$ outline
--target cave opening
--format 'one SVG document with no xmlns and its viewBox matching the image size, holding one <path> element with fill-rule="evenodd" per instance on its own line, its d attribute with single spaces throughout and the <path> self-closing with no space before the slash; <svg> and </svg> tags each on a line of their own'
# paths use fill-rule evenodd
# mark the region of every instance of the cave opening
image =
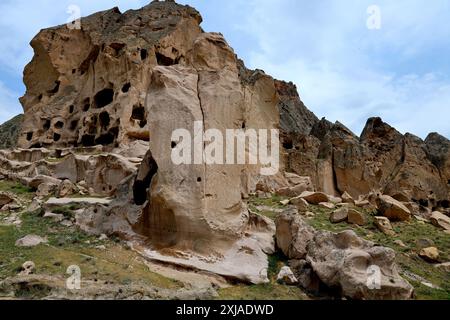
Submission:
<svg viewBox="0 0 450 320">
<path fill-rule="evenodd" d="M 100 126 L 105 129 L 107 129 L 110 123 L 110 117 L 108 112 L 104 111 L 99 114 L 99 118 Z"/>
<path fill-rule="evenodd" d="M 114 93 L 113 89 L 103 89 L 96 94 L 94 98 L 94 106 L 99 109 L 104 107 L 108 105 L 113 102 L 114 94 Z"/>
<path fill-rule="evenodd" d="M 95 140 L 95 144 L 100 145 L 105 145 L 103 146 L 109 145 L 113 143 L 115 138 L 113 133 L 108 132 L 108 133 L 103 134 L 101 135 L 96 139 Z"/>
<path fill-rule="evenodd" d="M 61 135 L 57 133 L 54 133 L 53 138 L 54 141 L 57 142 L 61 139 Z"/>
<path fill-rule="evenodd" d="M 152 155 L 151 151 L 148 151 L 138 171 L 137 176 L 133 185 L 133 195 L 134 201 L 136 205 L 142 205 L 146 203 L 148 199 L 149 193 L 148 189 L 150 188 L 152 180 L 158 170 L 158 166 Z"/>
<path fill-rule="evenodd" d="M 175 61 L 171 58 L 164 55 L 158 52 L 156 52 L 156 54 L 157 64 L 163 66 L 171 66 L 175 64 Z"/>
<path fill-rule="evenodd" d="M 57 121 L 55 124 L 55 128 L 60 129 L 62 129 L 64 127 L 64 123 L 61 121 Z"/>
<path fill-rule="evenodd" d="M 450 206 L 450 201 L 448 200 L 441 200 L 438 205 L 443 208 L 446 209 L 448 209 Z"/>
<path fill-rule="evenodd" d="M 140 53 L 141 59 L 142 60 L 143 60 L 147 59 L 148 55 L 148 51 L 145 49 L 141 49 Z"/>
<path fill-rule="evenodd" d="M 136 120 L 141 121 L 145 120 L 145 108 L 141 105 L 135 106 L 137 105 L 133 106 L 133 112 L 132 110 L 131 120 Z"/>
<path fill-rule="evenodd" d="M 131 84 L 129 83 L 127 83 L 123 85 L 122 90 L 123 93 L 127 93 L 131 87 Z"/>
<path fill-rule="evenodd" d="M 71 115 L 74 111 L 74 107 L 75 109 L 74 105 L 70 105 L 69 108 L 69 113 L 71 113 Z"/>
<path fill-rule="evenodd" d="M 95 144 L 95 135 L 91 135 L 85 134 L 87 135 L 83 135 L 81 139 L 81 145 L 85 146 L 86 147 L 94 146 Z"/>
<path fill-rule="evenodd" d="M 43 123 L 43 129 L 46 131 L 50 129 L 51 121 L 49 119 L 45 119 Z"/>
<path fill-rule="evenodd" d="M 287 150 L 291 150 L 294 149 L 294 145 L 292 139 L 288 138 L 286 138 L 283 142 L 283 148 Z"/>
<path fill-rule="evenodd" d="M 79 120 L 72 120 L 70 124 L 70 130 L 75 131 L 78 126 Z"/>
<path fill-rule="evenodd" d="M 33 132 L 28 132 L 26 135 L 26 137 L 27 141 L 31 141 L 33 137 Z"/>
<path fill-rule="evenodd" d="M 55 80 L 55 85 L 53 89 L 47 91 L 48 94 L 52 95 L 56 94 L 59 90 L 61 82 L 58 79 L 56 82 Z"/>
</svg>

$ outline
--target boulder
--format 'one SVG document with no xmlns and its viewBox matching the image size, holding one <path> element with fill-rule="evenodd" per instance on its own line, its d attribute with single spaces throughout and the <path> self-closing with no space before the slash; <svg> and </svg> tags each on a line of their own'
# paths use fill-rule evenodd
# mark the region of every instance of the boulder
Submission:
<svg viewBox="0 0 450 320">
<path fill-rule="evenodd" d="M 277 282 L 288 285 L 296 285 L 298 282 L 297 278 L 295 276 L 292 271 L 288 266 L 283 266 L 277 276 Z"/>
<path fill-rule="evenodd" d="M 31 188 L 38 189 L 38 188 L 41 184 L 46 183 L 54 185 L 60 185 L 61 181 L 62 180 L 57 179 L 50 176 L 42 175 L 38 175 L 34 177 L 33 177 L 29 183 L 28 184 L 29 187 Z"/>
<path fill-rule="evenodd" d="M 333 223 L 338 223 L 343 222 L 347 220 L 348 216 L 349 209 L 345 207 L 341 207 L 343 208 L 338 209 L 331 213 L 330 217 L 330 221 Z"/>
<path fill-rule="evenodd" d="M 446 232 L 450 232 L 450 217 L 447 216 L 439 212 L 436 211 L 431 214 L 430 220 L 433 225 L 446 231 Z"/>
<path fill-rule="evenodd" d="M 32 261 L 26 261 L 22 266 L 22 268 L 19 274 L 19 276 L 26 276 L 34 273 L 35 271 L 35 263 Z"/>
<path fill-rule="evenodd" d="M 375 217 L 374 223 L 375 225 L 380 231 L 389 236 L 395 236 L 395 232 L 388 218 L 384 217 Z"/>
<path fill-rule="evenodd" d="M 344 192 L 341 197 L 342 201 L 345 203 L 354 204 L 355 202 L 355 201 L 351 195 L 348 192 Z"/>
<path fill-rule="evenodd" d="M 61 182 L 58 189 L 58 197 L 60 198 L 64 198 L 68 196 L 73 195 L 77 190 L 76 186 L 69 180 L 66 179 Z"/>
<path fill-rule="evenodd" d="M 358 226 L 363 226 L 367 224 L 367 219 L 364 214 L 356 210 L 352 209 L 351 208 L 348 212 L 348 220 L 347 218 L 348 223 L 353 224 L 360 225 Z"/>
<path fill-rule="evenodd" d="M 35 235 L 28 235 L 26 236 L 17 240 L 15 244 L 16 246 L 21 247 L 32 247 L 37 246 L 41 244 L 49 242 L 48 241 L 48 240 L 39 236 Z"/>
<path fill-rule="evenodd" d="M 341 288 L 342 296 L 353 299 L 385 299 L 396 300 L 412 298 L 413 287 L 399 275 L 395 261 L 395 252 L 391 249 L 378 246 L 371 242 L 361 239 L 352 231 L 345 231 L 337 234 L 318 230 L 309 245 L 306 259 L 322 282 L 328 286 Z"/>
<path fill-rule="evenodd" d="M 445 262 L 447 263 L 443 263 L 435 265 L 435 269 L 436 268 L 445 272 L 450 273 L 450 262 Z"/>
<path fill-rule="evenodd" d="M 319 202 L 319 207 L 330 210 L 335 208 L 336 207 L 335 204 L 334 204 L 330 202 L 321 202 L 320 204 Z"/>
<path fill-rule="evenodd" d="M 389 196 L 383 195 L 377 199 L 377 203 L 378 209 L 382 215 L 386 217 L 392 221 L 408 221 L 411 217 L 411 213 L 405 205 Z"/>
<path fill-rule="evenodd" d="M 328 197 L 325 193 L 319 192 L 304 191 L 300 196 L 301 198 L 305 199 L 308 203 L 316 205 L 323 202 L 329 202 L 329 198 Z"/>
<path fill-rule="evenodd" d="M 300 212 L 305 212 L 309 209 L 309 205 L 307 201 L 304 199 L 300 197 L 295 197 L 297 198 L 292 198 L 290 201 L 291 204 L 295 206 L 298 210 Z"/>
<path fill-rule="evenodd" d="M 58 185 L 51 183 L 47 182 L 39 185 L 36 192 L 36 196 L 41 197 L 46 197 L 54 194 L 58 187 Z"/>
<path fill-rule="evenodd" d="M 16 200 L 14 198 L 11 194 L 5 192 L 0 192 L 0 208 L 7 204 L 11 203 Z"/>
<path fill-rule="evenodd" d="M 440 254 L 438 249 L 435 247 L 430 247 L 422 249 L 419 253 L 419 256 L 426 261 L 432 263 L 439 262 L 439 258 Z"/>
<path fill-rule="evenodd" d="M 290 259 L 304 259 L 307 252 L 307 247 L 314 234 L 314 229 L 307 224 L 298 214 L 293 214 L 292 212 L 286 211 L 277 216 L 275 223 L 276 225 L 276 243 L 279 249 Z"/>
</svg>

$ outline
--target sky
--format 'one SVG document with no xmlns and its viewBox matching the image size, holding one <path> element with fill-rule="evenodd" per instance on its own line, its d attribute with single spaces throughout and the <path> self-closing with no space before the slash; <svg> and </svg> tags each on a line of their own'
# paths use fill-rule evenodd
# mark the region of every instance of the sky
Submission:
<svg viewBox="0 0 450 320">
<path fill-rule="evenodd" d="M 193 6 L 201 12 L 204 21 L 201 25 L 206 32 L 221 32 L 249 68 L 262 70 L 278 79 L 294 82 L 304 103 L 320 118 L 325 117 L 331 121 L 339 121 L 360 135 L 368 117 L 379 116 L 403 133 L 410 132 L 424 139 L 431 132 L 438 132 L 449 138 L 450 134 L 450 1 L 446 0 L 345 0 L 226 0 L 179 0 L 176 2 Z M 22 111 L 18 98 L 26 92 L 22 80 L 23 67 L 31 60 L 34 53 L 28 43 L 40 29 L 68 22 L 71 14 L 67 12 L 70 5 L 79 6 L 82 16 L 117 6 L 123 11 L 140 8 L 151 1 L 137 0 L 59 0 L 1 0 L 0 5 L 0 97 L 0 124 Z"/>
</svg>

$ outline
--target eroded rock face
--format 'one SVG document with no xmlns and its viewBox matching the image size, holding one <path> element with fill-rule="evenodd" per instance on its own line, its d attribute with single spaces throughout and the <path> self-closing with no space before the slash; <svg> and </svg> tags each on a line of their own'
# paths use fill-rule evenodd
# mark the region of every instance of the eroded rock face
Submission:
<svg viewBox="0 0 450 320">
<path fill-rule="evenodd" d="M 19 141 L 19 146 L 25 148 L 42 146 L 46 147 L 89 146 L 97 144 L 115 146 L 137 140 L 149 140 L 145 99 L 153 68 L 158 65 L 171 65 L 183 62 L 195 39 L 201 32 L 199 25 L 201 17 L 195 9 L 170 2 L 153 3 L 137 11 L 128 11 L 122 14 L 117 8 L 97 13 L 82 19 L 81 30 L 67 28 L 65 25 L 43 30 L 32 40 L 31 44 L 35 52 L 35 56 L 24 72 L 24 81 L 28 92 L 20 99 L 26 113 Z"/>
<path fill-rule="evenodd" d="M 310 263 L 315 272 L 322 281 L 330 287 L 338 287 L 342 290 L 342 294 L 347 297 L 354 299 L 409 299 L 412 297 L 413 287 L 399 275 L 395 263 L 395 254 L 393 250 L 388 248 L 376 246 L 372 243 L 361 239 L 352 231 L 347 231 L 337 234 L 318 231 L 308 247 L 308 255 L 306 260 Z M 371 287 L 368 271 L 372 265 L 381 271 L 380 277 L 376 288 Z"/>
</svg>

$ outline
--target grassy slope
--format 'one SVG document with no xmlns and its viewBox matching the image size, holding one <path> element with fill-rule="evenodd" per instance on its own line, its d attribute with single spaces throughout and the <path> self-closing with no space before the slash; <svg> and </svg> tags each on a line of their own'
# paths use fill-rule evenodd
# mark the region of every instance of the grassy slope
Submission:
<svg viewBox="0 0 450 320">
<path fill-rule="evenodd" d="M 0 125 L 0 149 L 5 149 L 15 147 L 17 142 L 18 136 L 20 132 L 23 120 L 23 115 L 21 114 L 4 123 Z"/>
<path fill-rule="evenodd" d="M 329 217 L 332 210 L 324 209 L 317 206 L 310 206 L 310 211 L 316 214 L 313 218 L 307 220 L 312 226 L 319 230 L 325 230 L 338 232 L 350 229 L 354 230 L 359 236 L 383 246 L 389 247 L 393 249 L 397 252 L 397 262 L 401 270 L 413 273 L 427 280 L 442 289 L 433 289 L 423 285 L 419 282 L 406 278 L 415 288 L 417 299 L 435 299 L 450 300 L 450 274 L 439 270 L 432 265 L 419 258 L 417 254 L 421 249 L 417 247 L 416 240 L 425 238 L 433 241 L 436 246 L 440 251 L 442 263 L 450 260 L 450 236 L 430 224 L 422 224 L 417 221 L 394 223 L 393 226 L 398 235 L 394 237 L 388 236 L 380 232 L 373 224 L 374 220 L 375 212 L 357 209 L 364 212 L 368 220 L 368 224 L 363 227 L 350 225 L 346 223 L 334 224 L 329 221 Z M 280 201 L 283 198 L 278 197 L 274 197 L 270 199 L 257 199 L 253 198 L 249 200 L 249 205 L 251 209 L 257 211 L 257 206 L 268 206 L 278 210 L 281 206 Z M 274 219 L 277 215 L 267 209 L 258 213 Z M 405 249 L 394 242 L 401 239 L 407 247 Z"/>
</svg>

